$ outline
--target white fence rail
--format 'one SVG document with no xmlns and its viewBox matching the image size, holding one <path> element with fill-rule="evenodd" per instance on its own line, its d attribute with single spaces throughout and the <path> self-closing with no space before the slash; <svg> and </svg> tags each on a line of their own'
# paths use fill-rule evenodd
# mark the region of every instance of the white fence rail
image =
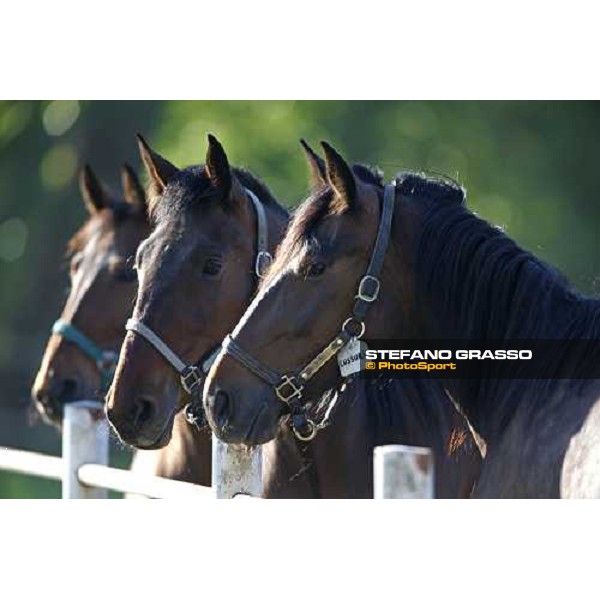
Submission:
<svg viewBox="0 0 600 600">
<path fill-rule="evenodd" d="M 66 405 L 63 426 L 62 458 L 26 451 L 0 447 L 0 470 L 4 470 L 61 481 L 63 499 L 86 499 L 106 497 L 106 490 L 158 498 L 181 499 L 252 497 L 260 498 L 263 492 L 262 477 L 262 447 L 251 449 L 224 444 L 213 437 L 212 487 L 206 487 L 110 467 L 108 466 L 108 427 L 103 417 L 102 405 L 94 402 L 83 401 Z M 374 482 L 375 498 L 433 498 L 433 462 L 430 449 L 401 446 L 384 446 L 376 448 L 374 456 Z"/>
<path fill-rule="evenodd" d="M 63 461 L 61 458 L 27 451 L 0 447 L 0 470 L 8 471 L 17 473 L 26 474 L 33 476 L 46 478 L 51 480 L 62 481 L 63 473 Z"/>
</svg>

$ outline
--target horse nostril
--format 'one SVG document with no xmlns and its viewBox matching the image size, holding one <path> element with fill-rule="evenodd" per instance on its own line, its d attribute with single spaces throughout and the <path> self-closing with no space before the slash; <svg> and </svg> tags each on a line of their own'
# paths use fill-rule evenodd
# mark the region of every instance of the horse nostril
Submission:
<svg viewBox="0 0 600 600">
<path fill-rule="evenodd" d="M 135 426 L 140 426 L 152 419 L 156 411 L 156 406 L 153 399 L 143 396 L 141 396 L 136 398 L 134 409 L 133 422 Z"/>
<path fill-rule="evenodd" d="M 214 416 L 215 422 L 220 429 L 224 429 L 229 421 L 230 404 L 229 397 L 226 392 L 220 390 L 216 392 L 214 399 Z"/>
</svg>

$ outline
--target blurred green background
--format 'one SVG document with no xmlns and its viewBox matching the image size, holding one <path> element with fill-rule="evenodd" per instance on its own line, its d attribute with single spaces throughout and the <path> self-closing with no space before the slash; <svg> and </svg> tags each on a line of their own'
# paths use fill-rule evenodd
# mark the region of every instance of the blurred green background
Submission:
<svg viewBox="0 0 600 600">
<path fill-rule="evenodd" d="M 581 291 L 598 294 L 600 206 L 600 141 L 600 104 L 596 102 L 374 102 L 321 101 L 301 102 L 192 102 L 170 101 L 117 102 L 66 101 L 0 102 L 0 445 L 60 453 L 60 435 L 30 414 L 29 392 L 52 322 L 61 311 L 68 282 L 63 259 L 65 244 L 87 215 L 77 190 L 77 171 L 87 161 L 103 179 L 118 189 L 120 161 L 140 167 L 133 135 L 140 130 L 157 150 L 179 166 L 203 162 L 208 131 L 220 138 L 233 164 L 247 167 L 264 179 L 279 198 L 292 207 L 307 194 L 308 187 L 307 169 L 297 141 L 301 136 L 316 145 L 321 138 L 333 142 L 350 160 L 380 166 L 388 178 L 401 168 L 428 170 L 453 176 L 468 188 L 468 205 L 483 217 L 506 228 L 508 234 L 537 255 L 559 267 Z M 0 472 L 0 497 L 59 497 L 59 484 Z M 118 448 L 113 454 L 115 463 L 125 465 L 129 456 Z"/>
</svg>

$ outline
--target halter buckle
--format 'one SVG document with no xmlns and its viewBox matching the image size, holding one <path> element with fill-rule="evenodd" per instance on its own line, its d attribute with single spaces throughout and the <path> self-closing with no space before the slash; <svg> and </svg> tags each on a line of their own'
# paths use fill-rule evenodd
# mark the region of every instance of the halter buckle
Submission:
<svg viewBox="0 0 600 600">
<path fill-rule="evenodd" d="M 299 386 L 295 383 L 293 378 L 288 375 L 283 375 L 279 384 L 274 388 L 277 396 L 283 402 L 287 404 L 294 398 L 300 398 L 302 395 L 303 386 Z M 286 389 L 285 386 L 289 386 L 289 389 Z"/>
<path fill-rule="evenodd" d="M 197 366 L 193 365 L 188 365 L 180 375 L 180 381 L 183 388 L 190 396 L 192 394 L 194 389 L 201 383 L 202 379 L 201 375 L 199 375 L 199 370 Z"/>
<path fill-rule="evenodd" d="M 258 278 L 263 278 L 266 273 L 272 262 L 272 256 L 269 252 L 265 251 L 261 251 L 256 255 L 255 268 L 255 273 Z"/>
<path fill-rule="evenodd" d="M 380 289 L 380 281 L 376 277 L 369 275 L 364 275 L 359 284 L 356 298 L 369 303 L 373 302 L 377 299 Z"/>
</svg>

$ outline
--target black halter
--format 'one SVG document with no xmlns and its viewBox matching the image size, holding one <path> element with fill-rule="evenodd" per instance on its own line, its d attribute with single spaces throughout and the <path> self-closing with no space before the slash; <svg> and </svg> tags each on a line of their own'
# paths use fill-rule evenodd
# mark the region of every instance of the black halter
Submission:
<svg viewBox="0 0 600 600">
<path fill-rule="evenodd" d="M 130 318 L 126 324 L 126 330 L 134 332 L 150 343 L 179 374 L 181 386 L 191 399 L 190 403 L 185 406 L 185 417 L 189 423 L 201 428 L 207 424 L 202 406 L 201 387 L 205 377 L 221 348 L 219 346 L 196 364 L 188 364 L 180 358 L 160 336 L 144 323 L 136 319 Z M 254 207 L 257 219 L 257 252 L 254 265 L 254 272 L 258 278 L 262 278 L 270 265 L 272 258 L 268 250 L 268 238 L 267 221 L 263 205 L 253 192 L 246 188 L 246 192 Z"/>
<path fill-rule="evenodd" d="M 352 339 L 360 339 L 366 330 L 364 320 L 371 305 L 377 300 L 380 289 L 379 277 L 390 240 L 396 188 L 395 184 L 385 185 L 382 213 L 372 256 L 366 272 L 360 280 L 351 316 L 344 321 L 339 332 L 323 350 L 301 369 L 295 372 L 284 374 L 267 366 L 239 346 L 231 334 L 226 337 L 222 345 L 223 354 L 228 354 L 258 377 L 272 386 L 277 396 L 290 410 L 292 430 L 300 440 L 307 441 L 313 439 L 322 424 L 317 424 L 308 417 L 305 406 L 300 403 L 305 384 Z"/>
</svg>

